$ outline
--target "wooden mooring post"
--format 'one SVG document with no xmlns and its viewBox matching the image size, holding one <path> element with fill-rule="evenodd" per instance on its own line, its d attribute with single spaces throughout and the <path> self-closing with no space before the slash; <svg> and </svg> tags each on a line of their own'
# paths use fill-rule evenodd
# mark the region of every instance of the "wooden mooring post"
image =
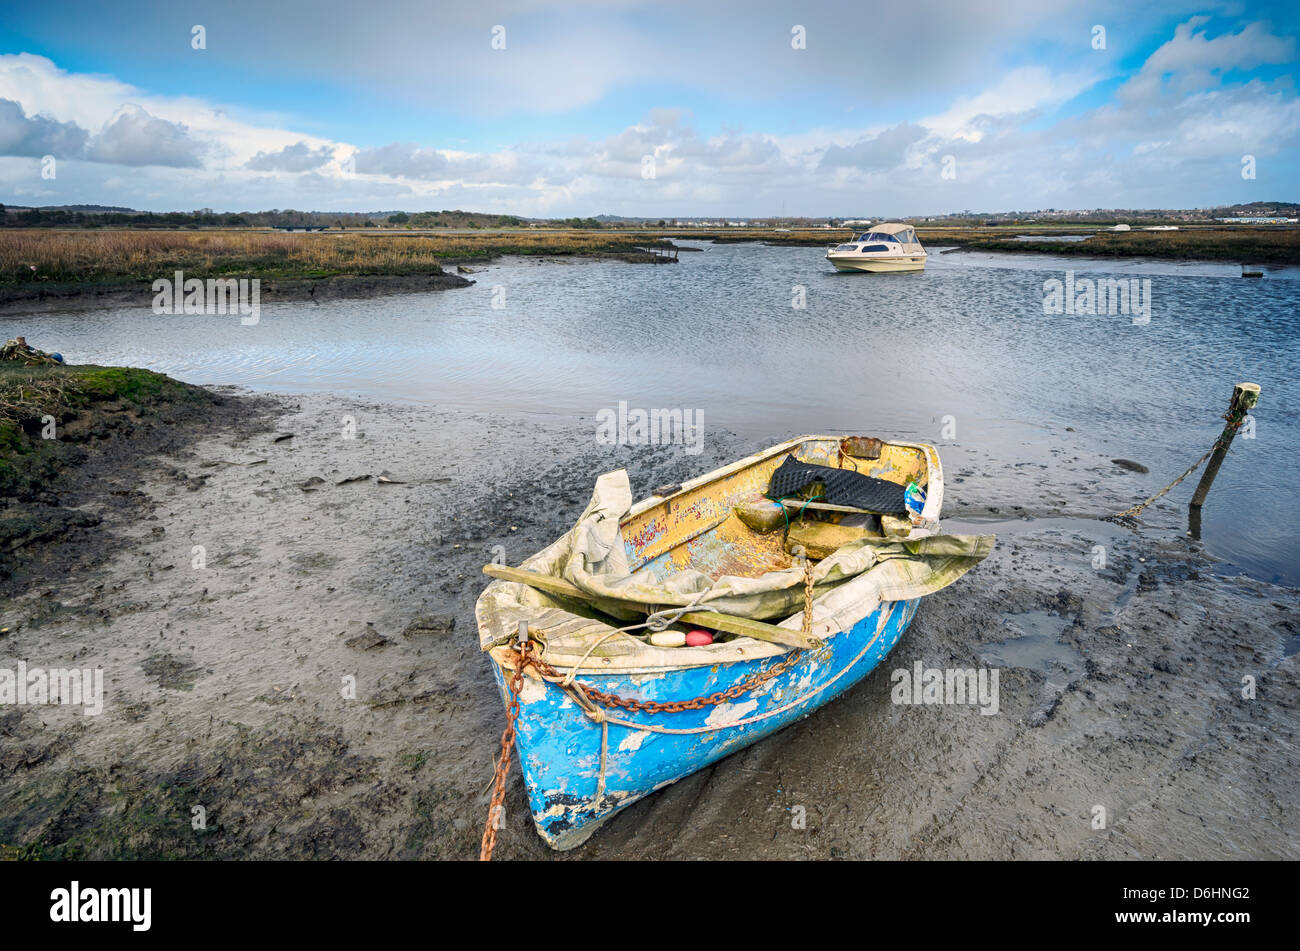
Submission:
<svg viewBox="0 0 1300 951">
<path fill-rule="evenodd" d="M 1205 470 L 1192 498 L 1189 508 L 1199 514 L 1199 510 L 1203 505 L 1238 429 L 1247 414 L 1257 405 L 1261 389 L 1259 385 L 1251 383 L 1238 383 L 1234 388 L 1231 404 L 1225 417 L 1227 422 L 1208 462 Z"/>
</svg>

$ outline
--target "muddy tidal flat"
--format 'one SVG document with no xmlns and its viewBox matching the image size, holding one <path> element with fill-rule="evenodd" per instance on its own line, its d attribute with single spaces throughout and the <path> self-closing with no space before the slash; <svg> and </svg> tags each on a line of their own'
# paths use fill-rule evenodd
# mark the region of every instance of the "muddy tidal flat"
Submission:
<svg viewBox="0 0 1300 951">
<path fill-rule="evenodd" d="M 392 403 L 323 393 L 293 396 L 213 387 L 214 402 L 191 408 L 158 439 L 57 472 L 58 498 L 29 501 L 78 513 L 58 532 L 13 547 L 0 589 L 0 657 L 33 665 L 104 668 L 104 712 L 49 706 L 0 706 L 0 847 L 5 855 L 44 858 L 469 858 L 476 857 L 504 712 L 472 624 L 482 565 L 498 554 L 515 565 L 569 527 L 586 504 L 596 474 L 626 465 L 637 497 L 797 433 L 773 431 L 762 440 L 713 431 L 698 457 L 673 446 L 631 449 L 596 445 L 591 417 L 527 415 Z M 556 856 L 533 833 L 518 768 L 511 773 L 498 858 L 996 858 L 1293 858 L 1300 854 L 1297 653 L 1300 595 L 1224 567 L 1183 534 L 1172 503 L 1156 503 L 1154 526 L 1131 531 L 1094 517 L 1133 504 L 1132 475 L 1054 423 L 1046 437 L 1061 449 L 1027 474 L 1018 461 L 957 440 L 943 448 L 950 531 L 977 527 L 999 535 L 994 554 L 959 583 L 925 600 L 898 648 L 863 684 L 794 725 L 626 809 L 581 849 Z M 1001 667 L 999 713 L 987 716 L 972 706 L 904 706 L 891 702 L 891 671 L 924 667 Z"/>
</svg>

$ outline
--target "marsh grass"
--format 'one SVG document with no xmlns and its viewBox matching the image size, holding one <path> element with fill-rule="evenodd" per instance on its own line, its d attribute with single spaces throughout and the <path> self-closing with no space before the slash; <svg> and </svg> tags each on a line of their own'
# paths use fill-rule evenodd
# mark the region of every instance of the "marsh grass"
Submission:
<svg viewBox="0 0 1300 951">
<path fill-rule="evenodd" d="M 1127 232 L 1097 231 L 1084 241 L 1068 242 L 1013 240 L 1016 234 L 1035 236 L 1041 233 L 1031 228 L 1017 230 L 1010 228 L 993 230 L 929 229 L 917 227 L 923 244 L 952 245 L 984 250 L 1049 253 L 1054 255 L 1104 257 L 1143 257 L 1283 264 L 1300 264 L 1300 228 L 1216 228 L 1194 227 L 1172 232 L 1152 232 L 1137 230 Z M 1054 233 L 1088 233 L 1089 228 L 1057 229 Z"/>
<path fill-rule="evenodd" d="M 502 231 L 479 234 L 366 233 L 358 232 L 289 234 L 247 231 L 64 231 L 12 229 L 0 232 L 0 284 L 109 284 L 149 282 L 181 270 L 189 277 L 309 278 L 342 275 L 391 275 L 435 273 L 446 263 L 483 261 L 503 255 L 609 255 L 659 245 L 661 236 L 700 240 L 757 241 L 775 245 L 832 245 L 852 234 L 842 230 L 727 229 L 723 231 L 648 228 L 638 234 L 575 230 Z M 1175 232 L 1096 232 L 1085 241 L 1072 243 L 1012 240 L 1018 234 L 1085 233 L 1090 228 L 950 228 L 917 226 L 924 244 L 1064 255 L 1223 260 L 1250 263 L 1300 263 L 1300 228 L 1191 227 Z"/>
<path fill-rule="evenodd" d="M 478 235 L 369 234 L 352 232 L 283 234 L 240 231 L 182 232 L 134 231 L 55 231 L 31 229 L 0 232 L 0 284 L 44 282 L 63 283 L 126 283 L 168 278 L 179 268 L 189 277 L 229 276 L 279 278 L 436 273 L 445 262 L 483 260 L 502 255 L 595 255 L 624 252 L 656 243 L 643 236 L 603 234 L 599 232 L 506 232 Z"/>
</svg>

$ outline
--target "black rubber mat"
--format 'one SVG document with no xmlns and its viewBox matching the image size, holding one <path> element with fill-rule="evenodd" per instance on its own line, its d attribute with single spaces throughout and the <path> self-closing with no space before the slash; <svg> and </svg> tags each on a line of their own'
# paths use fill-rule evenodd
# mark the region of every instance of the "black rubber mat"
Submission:
<svg viewBox="0 0 1300 951">
<path fill-rule="evenodd" d="M 787 456 L 780 467 L 774 472 L 770 481 L 767 496 L 775 500 L 797 495 L 809 487 L 819 483 L 824 487 L 816 501 L 861 508 L 876 514 L 906 514 L 905 487 L 896 483 L 871 477 L 853 471 L 797 461 L 793 456 Z"/>
</svg>

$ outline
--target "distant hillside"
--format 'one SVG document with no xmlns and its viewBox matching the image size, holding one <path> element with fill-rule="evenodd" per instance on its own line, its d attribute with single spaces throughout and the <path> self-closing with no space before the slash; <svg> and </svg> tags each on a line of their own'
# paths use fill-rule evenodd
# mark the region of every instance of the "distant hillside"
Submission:
<svg viewBox="0 0 1300 951">
<path fill-rule="evenodd" d="M 41 211 L 64 211 L 69 212 L 137 214 L 136 210 L 126 207 L 110 206 L 91 204 L 76 204 L 72 205 L 42 206 Z M 9 207 L 16 210 L 27 210 L 16 206 Z"/>
<path fill-rule="evenodd" d="M 144 212 L 129 208 L 96 205 L 30 206 L 0 206 L 0 227 L 72 227 L 77 228 L 124 227 L 170 229 L 182 228 L 307 226 L 334 228 L 423 228 L 482 229 L 525 226 L 530 220 L 517 216 L 449 210 L 409 213 L 401 211 L 349 212 L 310 212 L 287 209 L 219 213 L 209 209 L 181 212 Z"/>
<path fill-rule="evenodd" d="M 1254 202 L 1247 204 L 1240 204 L 1211 210 L 1215 217 L 1300 217 L 1300 203 L 1288 202 Z"/>
</svg>

